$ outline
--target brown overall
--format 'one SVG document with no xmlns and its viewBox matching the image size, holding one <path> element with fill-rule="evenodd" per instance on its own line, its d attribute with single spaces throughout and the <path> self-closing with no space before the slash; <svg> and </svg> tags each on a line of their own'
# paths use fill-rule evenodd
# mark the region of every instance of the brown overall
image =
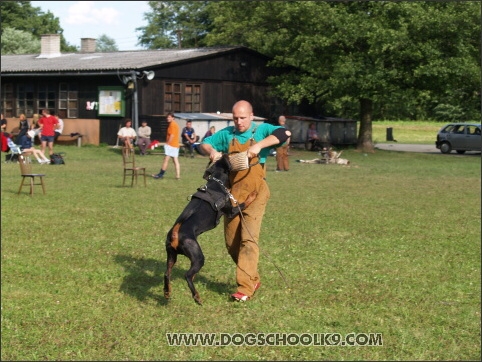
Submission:
<svg viewBox="0 0 482 362">
<path fill-rule="evenodd" d="M 276 147 L 276 152 L 277 170 L 284 171 L 288 171 L 289 169 L 289 164 L 288 153 L 289 145 L 284 145 L 277 148 Z"/>
<path fill-rule="evenodd" d="M 254 189 L 258 192 L 256 199 L 242 212 L 242 216 L 237 216 L 231 219 L 224 217 L 225 239 L 226 247 L 233 260 L 237 265 L 236 274 L 236 279 L 238 287 L 237 291 L 251 297 L 254 292 L 254 287 L 260 280 L 257 267 L 259 258 L 259 250 L 258 243 L 262 220 L 270 194 L 268 186 L 265 180 L 265 171 L 262 165 L 258 163 L 256 158 L 250 161 L 250 164 L 256 164 L 248 169 L 231 173 L 230 178 L 232 187 L 231 192 L 235 199 L 240 203 L 244 201 Z M 229 147 L 229 153 L 246 151 L 255 142 L 253 138 L 242 145 L 234 138 Z"/>
</svg>

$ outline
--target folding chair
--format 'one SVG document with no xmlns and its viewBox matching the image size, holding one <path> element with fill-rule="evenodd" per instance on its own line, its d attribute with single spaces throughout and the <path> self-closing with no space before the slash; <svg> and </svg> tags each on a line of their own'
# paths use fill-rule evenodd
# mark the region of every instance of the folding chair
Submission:
<svg viewBox="0 0 482 362">
<path fill-rule="evenodd" d="M 22 179 L 19 189 L 18 194 L 19 194 L 24 186 L 28 186 L 27 184 L 23 185 L 26 178 L 30 178 L 30 196 L 32 196 L 34 192 L 34 185 L 42 185 L 43 194 L 45 195 L 45 187 L 44 183 L 43 178 L 45 174 L 32 173 L 32 164 L 28 163 L 24 155 L 20 154 L 18 157 Z M 35 177 L 39 177 L 39 182 L 35 183 Z"/>
<path fill-rule="evenodd" d="M 137 184 L 137 180 L 138 176 L 144 176 L 144 186 L 147 187 L 146 180 L 146 167 L 140 167 L 136 166 L 135 161 L 135 152 L 133 148 L 123 147 L 122 150 L 123 163 L 124 169 L 123 186 L 125 185 L 125 181 L 127 176 L 131 176 L 131 188 L 134 184 Z"/>
<path fill-rule="evenodd" d="M 6 155 L 6 159 L 5 161 L 6 163 L 17 162 L 18 160 L 19 155 L 23 154 L 19 146 L 14 143 L 11 138 L 7 137 L 7 143 L 10 149 L 10 153 Z"/>
</svg>

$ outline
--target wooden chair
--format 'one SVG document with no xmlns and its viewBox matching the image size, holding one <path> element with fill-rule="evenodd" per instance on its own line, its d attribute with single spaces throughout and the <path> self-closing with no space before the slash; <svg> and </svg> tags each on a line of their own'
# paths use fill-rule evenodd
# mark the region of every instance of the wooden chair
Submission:
<svg viewBox="0 0 482 362">
<path fill-rule="evenodd" d="M 30 179 L 30 196 L 32 196 L 34 192 L 34 185 L 41 185 L 44 195 L 46 194 L 45 189 L 43 178 L 45 174 L 36 173 L 32 173 L 32 164 L 28 162 L 27 158 L 22 154 L 18 156 L 18 162 L 19 162 L 22 179 L 19 189 L 18 193 L 19 195 L 23 187 L 28 185 L 26 184 L 24 185 L 25 179 L 28 178 Z M 39 177 L 39 182 L 35 183 L 35 177 Z"/>
<path fill-rule="evenodd" d="M 135 161 L 135 149 L 127 147 L 123 147 L 122 152 L 124 171 L 123 182 L 123 186 L 125 186 L 125 181 L 127 176 L 131 176 L 131 187 L 137 183 L 138 176 L 144 176 L 144 186 L 147 187 L 146 180 L 146 167 L 140 167 L 136 166 Z"/>
</svg>

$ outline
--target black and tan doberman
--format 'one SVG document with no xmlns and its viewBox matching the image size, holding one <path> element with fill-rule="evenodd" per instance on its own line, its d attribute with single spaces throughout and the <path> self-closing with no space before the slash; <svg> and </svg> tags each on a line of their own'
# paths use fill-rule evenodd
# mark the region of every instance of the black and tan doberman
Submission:
<svg viewBox="0 0 482 362">
<path fill-rule="evenodd" d="M 231 201 L 232 197 L 229 191 L 229 174 L 231 167 L 228 156 L 224 154 L 220 159 L 208 166 L 203 177 L 207 182 L 204 186 L 200 187 L 190 200 L 168 233 L 166 241 L 167 261 L 167 268 L 164 278 L 164 297 L 169 300 L 171 293 L 171 285 L 170 281 L 172 269 L 177 260 L 178 253 L 184 255 L 191 261 L 190 269 L 186 272 L 185 277 L 194 299 L 198 304 L 202 304 L 200 297 L 194 286 L 193 280 L 204 264 L 204 256 L 196 237 L 204 232 L 214 229 L 219 223 L 221 216 L 234 217 L 253 202 L 257 195 L 254 190 L 243 203 L 237 204 L 236 200 Z"/>
</svg>

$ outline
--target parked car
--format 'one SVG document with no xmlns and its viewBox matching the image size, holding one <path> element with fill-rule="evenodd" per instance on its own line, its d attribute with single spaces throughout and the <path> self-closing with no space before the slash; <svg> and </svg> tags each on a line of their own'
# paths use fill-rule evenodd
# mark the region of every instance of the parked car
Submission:
<svg viewBox="0 0 482 362">
<path fill-rule="evenodd" d="M 461 155 L 466 151 L 481 151 L 482 147 L 481 130 L 481 124 L 471 123 L 449 123 L 440 129 L 437 135 L 435 145 L 442 153 L 447 154 L 454 150 Z"/>
</svg>

